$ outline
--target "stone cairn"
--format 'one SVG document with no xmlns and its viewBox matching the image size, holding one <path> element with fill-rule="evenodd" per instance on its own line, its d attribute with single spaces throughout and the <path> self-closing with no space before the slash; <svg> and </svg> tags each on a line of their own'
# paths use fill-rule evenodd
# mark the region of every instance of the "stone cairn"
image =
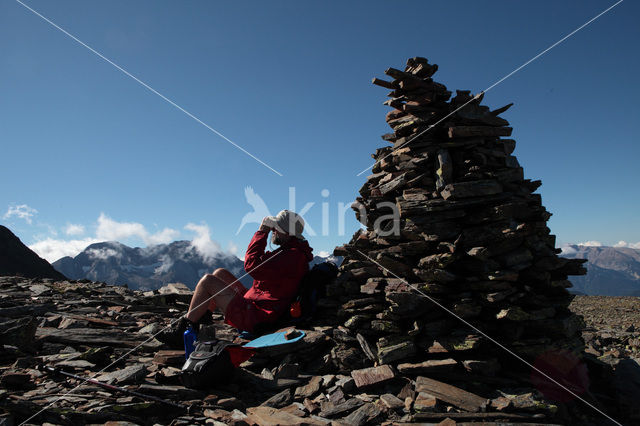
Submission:
<svg viewBox="0 0 640 426">
<path fill-rule="evenodd" d="M 392 68 L 384 71 L 393 81 L 374 79 L 372 83 L 392 90 L 385 104 L 393 108 L 385 117 L 393 132 L 381 137 L 393 145 L 378 149 L 372 154 L 375 164 L 352 207 L 365 229 L 357 230 L 349 243 L 336 248 L 333 255 L 344 256 L 337 281 L 328 290 L 328 295 L 341 302 L 335 321 L 341 324 L 334 332 L 334 339 L 341 342 L 333 351 L 345 369 L 370 364 L 391 364 L 402 374 L 417 374 L 446 370 L 448 378 L 492 377 L 512 376 L 532 369 L 454 316 L 462 318 L 531 363 L 552 352 L 581 354 L 585 345 L 581 337 L 582 319 L 567 308 L 574 297 L 566 290 L 572 286 L 566 277 L 586 273 L 581 260 L 562 259 L 546 224 L 551 215 L 542 205 L 540 194 L 533 193 L 542 183 L 524 178 L 523 170 L 513 153 L 515 147 L 508 121 L 498 116 L 513 104 L 493 110 L 481 104 L 483 94 L 472 96 L 469 91 L 456 91 L 454 98 L 444 85 L 431 80 L 438 66 L 418 57 L 409 59 L 404 71 Z M 332 313 L 328 308 L 321 316 Z"/>
</svg>

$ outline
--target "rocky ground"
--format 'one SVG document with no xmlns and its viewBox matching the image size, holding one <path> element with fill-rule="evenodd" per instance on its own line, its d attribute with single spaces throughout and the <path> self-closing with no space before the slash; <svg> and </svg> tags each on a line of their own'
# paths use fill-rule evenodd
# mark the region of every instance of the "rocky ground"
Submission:
<svg viewBox="0 0 640 426">
<path fill-rule="evenodd" d="M 583 316 L 587 327 L 583 331 L 583 337 L 587 346 L 586 351 L 604 359 L 611 359 L 623 357 L 640 357 L 640 297 L 587 296 L 576 296 L 570 307 L 574 312 Z"/>
<path fill-rule="evenodd" d="M 143 293 L 99 283 L 26 279 L 0 276 L 0 424 L 103 424 L 116 421 L 132 424 L 350 424 L 397 424 L 421 422 L 425 424 L 522 424 L 608 424 L 598 413 L 585 416 L 578 403 L 561 406 L 545 401 L 539 392 L 509 386 L 509 380 L 502 377 L 477 381 L 455 381 L 454 360 L 418 364 L 382 365 L 371 368 L 350 370 L 336 367 L 354 362 L 358 354 L 336 351 L 335 340 L 340 340 L 340 330 L 332 327 L 317 327 L 306 330 L 307 335 L 301 343 L 279 353 L 257 355 L 237 370 L 231 384 L 215 384 L 207 391 L 192 390 L 181 385 L 179 374 L 184 360 L 182 351 L 166 347 L 152 336 L 187 309 L 190 293 L 180 286 L 171 286 L 160 291 Z M 586 316 L 589 326 L 602 320 L 607 327 L 603 332 L 591 328 L 585 332 L 595 360 L 604 372 L 624 366 L 626 376 L 636 371 L 628 362 L 637 351 L 637 334 L 630 329 L 638 302 L 625 297 L 622 304 L 606 298 L 577 297 L 572 308 Z M 185 408 L 107 390 L 99 386 L 43 372 L 36 367 L 42 364 L 167 400 Z M 234 329 L 223 324 L 215 315 L 213 327 L 218 337 L 240 342 Z"/>
<path fill-rule="evenodd" d="M 640 297 L 584 296 L 576 296 L 571 306 L 572 311 L 583 316 L 586 324 L 582 334 L 586 345 L 585 352 L 593 356 L 606 372 L 605 377 L 610 376 L 611 380 L 603 386 L 610 385 L 609 389 L 615 394 L 616 403 L 625 412 L 625 416 L 635 419 L 636 425 L 640 416 L 640 407 L 638 407 L 638 395 L 640 395 Z M 601 395 L 600 399 L 605 400 L 607 395 Z"/>
<path fill-rule="evenodd" d="M 576 296 L 569 308 L 576 313 L 583 316 L 586 326 L 583 330 L 582 335 L 585 342 L 585 352 L 593 357 L 590 369 L 596 371 L 601 368 L 600 372 L 607 383 L 595 383 L 593 388 L 602 389 L 598 396 L 601 401 L 611 398 L 624 414 L 625 418 L 630 418 L 630 424 L 636 424 L 640 418 L 640 409 L 638 405 L 638 397 L 640 390 L 640 297 L 586 296 Z M 605 389 L 611 392 L 608 396 Z"/>
</svg>

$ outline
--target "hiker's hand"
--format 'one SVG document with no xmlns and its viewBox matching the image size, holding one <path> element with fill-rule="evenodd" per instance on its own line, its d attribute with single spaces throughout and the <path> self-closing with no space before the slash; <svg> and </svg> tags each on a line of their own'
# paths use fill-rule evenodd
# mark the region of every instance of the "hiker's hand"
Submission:
<svg viewBox="0 0 640 426">
<path fill-rule="evenodd" d="M 273 220 L 269 217 L 264 217 L 260 226 L 259 230 L 265 232 L 270 232 L 273 228 L 273 224 L 274 226 Z"/>
<path fill-rule="evenodd" d="M 259 229 L 259 231 L 266 232 L 268 233 L 273 229 L 264 225 L 261 225 Z"/>
</svg>

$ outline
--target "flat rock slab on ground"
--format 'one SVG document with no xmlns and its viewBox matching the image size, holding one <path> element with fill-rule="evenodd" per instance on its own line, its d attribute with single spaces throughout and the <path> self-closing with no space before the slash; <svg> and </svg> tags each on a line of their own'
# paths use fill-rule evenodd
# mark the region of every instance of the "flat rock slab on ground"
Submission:
<svg viewBox="0 0 640 426">
<path fill-rule="evenodd" d="M 352 371 L 351 374 L 358 388 L 362 388 L 382 383 L 390 380 L 394 378 L 395 374 L 392 368 L 388 365 L 384 365 L 377 367 L 373 367 Z"/>
<path fill-rule="evenodd" d="M 97 377 L 97 380 L 110 384 L 127 384 L 139 382 L 147 375 L 147 367 L 143 364 L 134 364 L 119 370 L 103 374 Z"/>
<path fill-rule="evenodd" d="M 42 327 L 37 329 L 36 333 L 36 337 L 45 342 L 59 343 L 71 345 L 120 346 L 121 347 L 136 347 L 142 343 L 140 337 L 121 329 L 109 329 L 109 330 L 94 328 L 81 328 L 63 329 Z"/>
<path fill-rule="evenodd" d="M 323 426 L 329 424 L 329 422 L 324 422 L 310 418 L 305 418 L 297 416 L 293 414 L 270 407 L 261 406 L 247 409 L 247 417 L 245 421 L 250 425 L 273 426 L 291 425 L 312 426 Z"/>
<path fill-rule="evenodd" d="M 470 412 L 475 412 L 483 410 L 488 404 L 489 400 L 480 396 L 448 384 L 422 376 L 416 379 L 416 392 L 425 392 L 434 396 L 438 399 Z"/>
<path fill-rule="evenodd" d="M 164 365 L 179 366 L 181 367 L 185 362 L 185 350 L 160 350 L 154 355 L 153 362 L 155 364 Z"/>
<path fill-rule="evenodd" d="M 442 360 L 429 360 L 418 363 L 403 363 L 398 365 L 397 368 L 400 373 L 412 375 L 425 374 L 432 372 L 439 372 L 452 370 L 458 363 L 454 360 L 450 358 Z"/>
</svg>

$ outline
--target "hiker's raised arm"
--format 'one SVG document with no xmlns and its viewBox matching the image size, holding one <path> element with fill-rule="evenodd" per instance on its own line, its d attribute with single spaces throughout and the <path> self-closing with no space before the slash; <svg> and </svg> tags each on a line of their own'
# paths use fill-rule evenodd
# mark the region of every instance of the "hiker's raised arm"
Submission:
<svg viewBox="0 0 640 426">
<path fill-rule="evenodd" d="M 278 274 L 277 259 L 265 261 L 272 253 L 265 253 L 265 251 L 269 230 L 262 230 L 264 225 L 261 225 L 260 229 L 256 231 L 251 241 L 245 254 L 244 267 L 246 272 L 255 279 L 260 280 L 275 278 L 277 278 Z"/>
</svg>

